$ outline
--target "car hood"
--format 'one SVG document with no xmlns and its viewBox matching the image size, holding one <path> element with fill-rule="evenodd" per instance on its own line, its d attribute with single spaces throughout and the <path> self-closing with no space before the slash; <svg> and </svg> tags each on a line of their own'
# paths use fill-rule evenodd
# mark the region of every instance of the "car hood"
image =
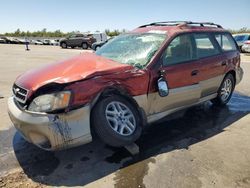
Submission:
<svg viewBox="0 0 250 188">
<path fill-rule="evenodd" d="M 71 59 L 51 64 L 45 66 L 40 68 L 31 70 L 21 75 L 17 78 L 15 83 L 20 86 L 32 91 L 36 90 L 40 87 L 50 83 L 67 83 L 90 78 L 96 76 L 100 76 L 108 74 L 117 73 L 124 71 L 133 69 L 135 67 L 128 65 L 119 63 L 103 57 L 95 55 L 94 53 L 83 53 L 78 56 Z"/>
</svg>

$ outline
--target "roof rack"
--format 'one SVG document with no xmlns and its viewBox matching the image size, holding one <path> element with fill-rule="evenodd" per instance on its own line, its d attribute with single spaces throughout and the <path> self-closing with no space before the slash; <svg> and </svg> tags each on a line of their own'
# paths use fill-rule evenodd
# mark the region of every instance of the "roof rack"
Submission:
<svg viewBox="0 0 250 188">
<path fill-rule="evenodd" d="M 200 27 L 211 26 L 215 26 L 219 28 L 223 28 L 222 27 L 221 25 L 210 22 L 200 22 L 184 21 L 165 21 L 161 22 L 154 22 L 149 24 L 143 25 L 138 28 L 141 28 L 151 26 L 180 26 L 195 25 L 199 25 Z"/>
</svg>

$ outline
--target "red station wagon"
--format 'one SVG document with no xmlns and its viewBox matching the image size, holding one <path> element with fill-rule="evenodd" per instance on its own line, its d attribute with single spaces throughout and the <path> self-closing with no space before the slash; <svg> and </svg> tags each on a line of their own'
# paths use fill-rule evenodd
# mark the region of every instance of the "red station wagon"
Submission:
<svg viewBox="0 0 250 188">
<path fill-rule="evenodd" d="M 48 65 L 42 68 L 28 71 L 17 78 L 13 86 L 13 92 L 14 96 L 9 98 L 8 103 L 9 116 L 16 128 L 26 140 L 46 150 L 54 150 L 63 149 L 88 143 L 92 141 L 92 133 L 95 132 L 106 144 L 117 147 L 129 145 L 139 138 L 145 125 L 152 123 L 176 111 L 211 100 L 214 105 L 222 106 L 226 104 L 230 99 L 236 84 L 241 81 L 243 74 L 240 64 L 240 52 L 230 33 L 217 24 L 180 21 L 182 22 L 159 22 L 141 26 L 133 31 L 114 38 L 94 53 L 84 53 L 72 59 Z"/>
</svg>

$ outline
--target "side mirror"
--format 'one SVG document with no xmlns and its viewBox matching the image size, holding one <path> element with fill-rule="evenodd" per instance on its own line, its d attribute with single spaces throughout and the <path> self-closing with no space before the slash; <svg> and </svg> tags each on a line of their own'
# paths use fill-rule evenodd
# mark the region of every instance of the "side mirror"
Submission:
<svg viewBox="0 0 250 188">
<path fill-rule="evenodd" d="M 161 74 L 160 78 L 159 78 L 157 83 L 158 85 L 158 92 L 161 97 L 165 97 L 168 96 L 169 92 L 169 90 L 168 86 L 167 81 L 166 81 L 164 76 L 165 72 L 161 72 Z"/>
</svg>

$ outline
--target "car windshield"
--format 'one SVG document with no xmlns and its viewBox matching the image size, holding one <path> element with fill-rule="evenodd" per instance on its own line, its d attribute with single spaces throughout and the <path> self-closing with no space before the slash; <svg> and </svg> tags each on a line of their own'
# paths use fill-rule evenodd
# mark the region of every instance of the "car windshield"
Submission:
<svg viewBox="0 0 250 188">
<path fill-rule="evenodd" d="M 96 51 L 96 54 L 113 60 L 119 62 L 123 64 L 129 64 L 139 68 L 142 68 L 146 66 L 149 62 L 155 53 L 159 48 L 163 42 L 166 38 L 167 34 L 149 33 L 145 33 L 141 34 L 126 34 L 118 36 L 111 40 L 103 46 L 103 47 Z"/>
</svg>

